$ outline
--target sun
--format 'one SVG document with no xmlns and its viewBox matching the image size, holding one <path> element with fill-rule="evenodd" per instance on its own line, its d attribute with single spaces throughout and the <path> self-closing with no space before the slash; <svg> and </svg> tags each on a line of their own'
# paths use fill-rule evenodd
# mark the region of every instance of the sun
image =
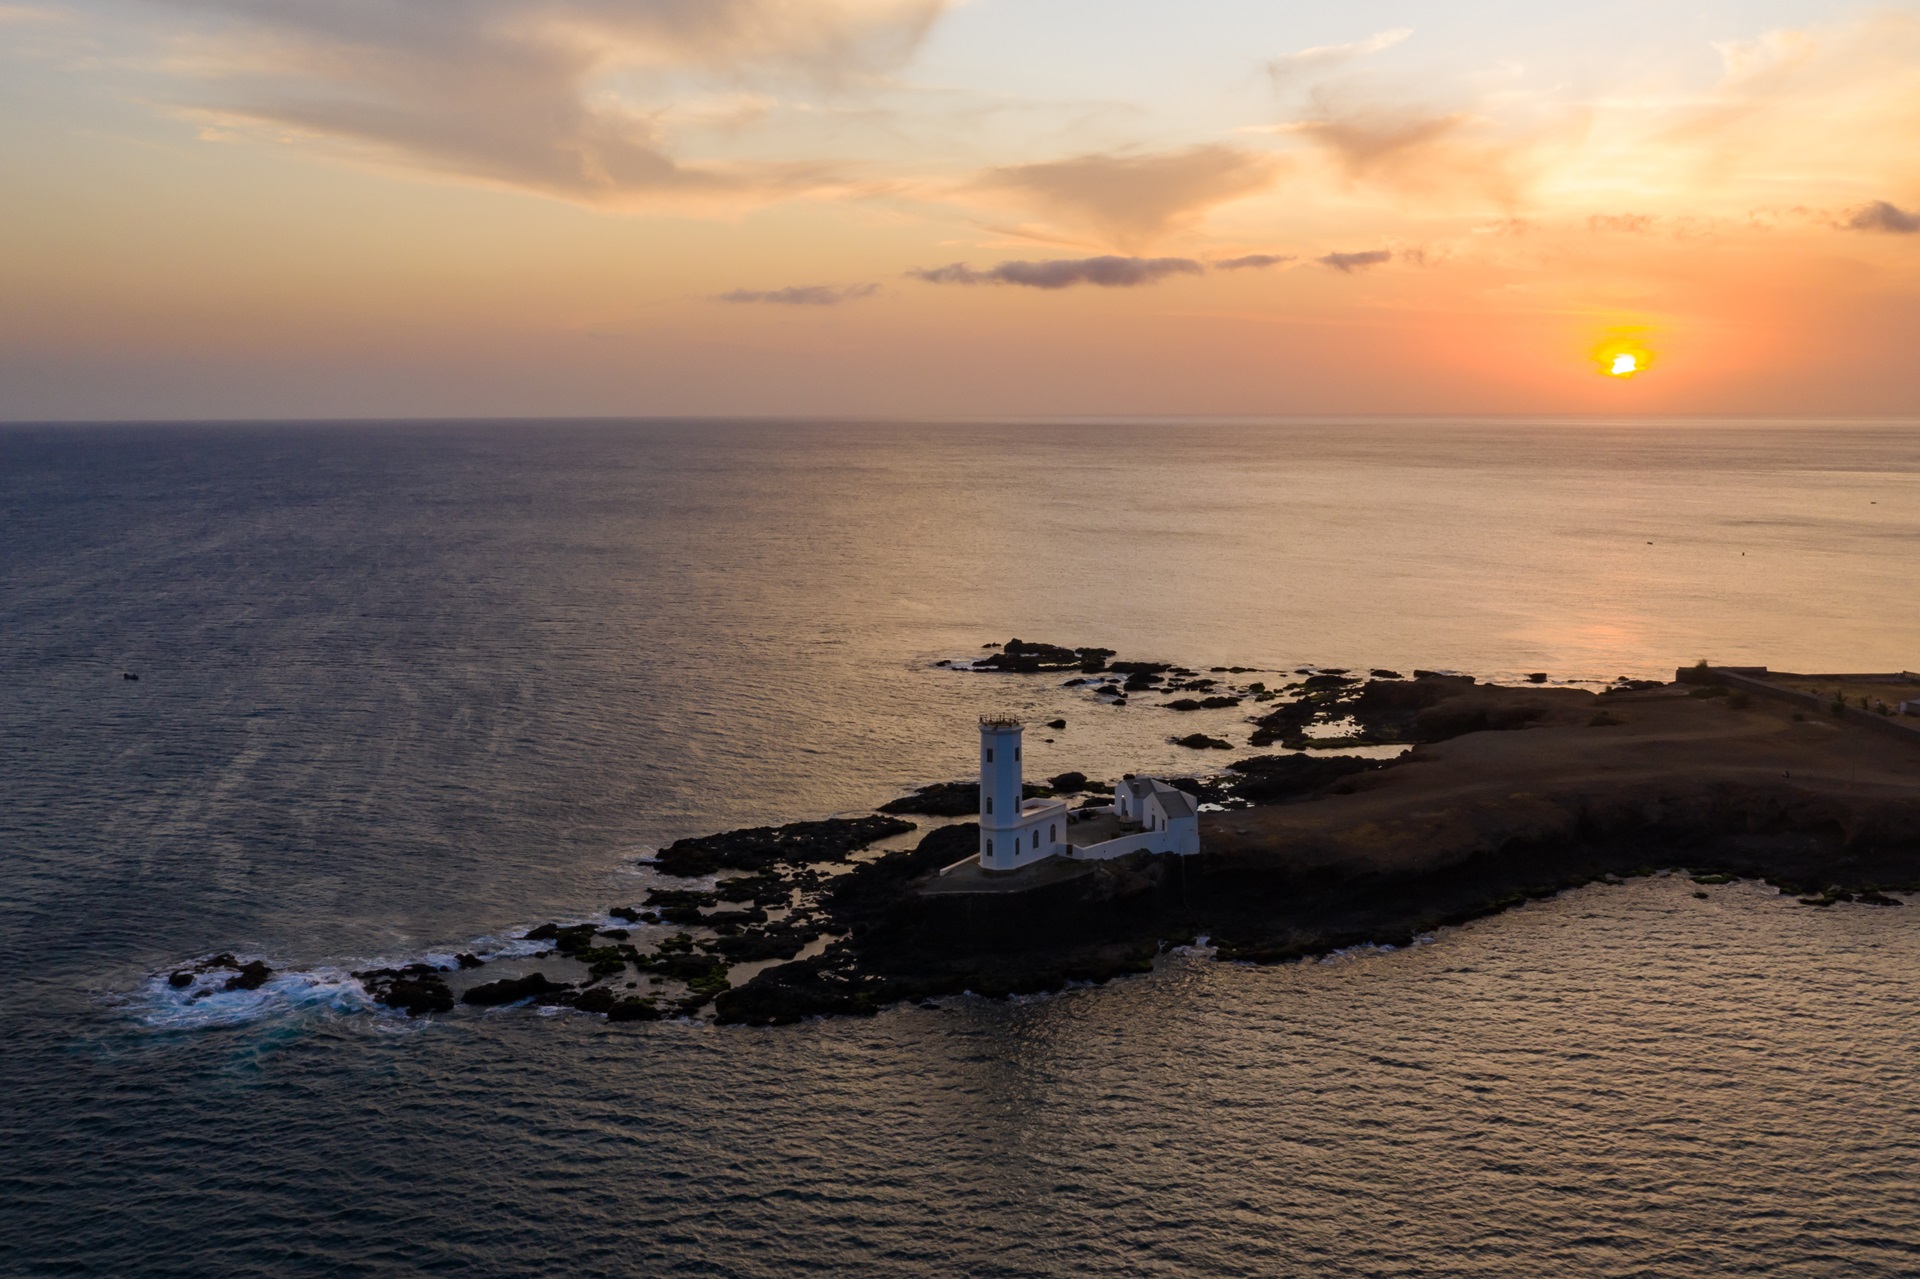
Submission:
<svg viewBox="0 0 1920 1279">
<path fill-rule="evenodd" d="M 1655 358 L 1639 333 L 1616 331 L 1592 350 L 1592 357 L 1596 371 L 1607 378 L 1619 381 L 1631 380 L 1646 372 Z"/>
</svg>

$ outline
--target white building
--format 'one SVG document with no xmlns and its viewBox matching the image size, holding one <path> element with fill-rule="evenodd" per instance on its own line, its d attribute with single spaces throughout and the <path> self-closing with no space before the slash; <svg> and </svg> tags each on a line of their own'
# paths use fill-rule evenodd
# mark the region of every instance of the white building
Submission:
<svg viewBox="0 0 1920 1279">
<path fill-rule="evenodd" d="M 981 717 L 979 867 L 989 871 L 1010 871 L 1050 857 L 1098 861 L 1137 852 L 1189 855 L 1199 851 L 1197 804 L 1190 795 L 1156 779 L 1127 778 L 1116 786 L 1114 804 L 1070 811 L 1065 800 L 1024 798 L 1021 721 L 1009 718 Z"/>
</svg>

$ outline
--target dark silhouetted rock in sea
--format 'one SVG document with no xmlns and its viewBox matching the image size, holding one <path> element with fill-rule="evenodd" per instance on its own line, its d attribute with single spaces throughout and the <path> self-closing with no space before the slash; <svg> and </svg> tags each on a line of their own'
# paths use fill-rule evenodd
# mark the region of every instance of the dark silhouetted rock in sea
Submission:
<svg viewBox="0 0 1920 1279">
<path fill-rule="evenodd" d="M 608 1014 L 620 998 L 612 989 L 604 987 L 596 987 L 578 993 L 572 1000 L 572 1007 L 583 1012 Z"/>
<path fill-rule="evenodd" d="M 445 981 L 436 976 L 397 979 L 385 988 L 379 997 L 381 1003 L 404 1010 L 412 1018 L 430 1013 L 451 1011 L 455 1001 Z"/>
<path fill-rule="evenodd" d="M 228 991 L 241 990 L 255 990 L 261 987 L 271 978 L 273 970 L 262 961 L 254 960 L 240 966 L 236 974 L 224 983 L 224 989 Z"/>
<path fill-rule="evenodd" d="M 1102 670 L 1115 651 L 1109 649 L 1090 647 L 1077 648 L 1041 643 L 1027 643 L 1016 638 L 1010 641 L 997 652 L 977 660 L 972 664 L 975 670 L 994 670 L 1015 673 L 1033 673 L 1064 670 L 1077 670 L 1090 673 Z"/>
<path fill-rule="evenodd" d="M 895 814 L 909 813 L 918 815 L 955 817 L 975 815 L 981 806 L 978 782 L 947 782 L 933 784 L 919 789 L 912 794 L 892 800 L 879 806 L 879 812 Z"/>
<path fill-rule="evenodd" d="M 421 962 L 394 968 L 383 968 L 353 973 L 376 1003 L 403 1010 L 412 1018 L 429 1013 L 450 1011 L 454 1005 L 453 994 L 435 966 Z"/>
<path fill-rule="evenodd" d="M 571 990 L 570 985 L 552 982 L 537 970 L 519 978 L 509 978 L 473 987 L 462 995 L 461 1002 L 469 1005 L 486 1007 L 503 1005 Z"/>
<path fill-rule="evenodd" d="M 783 826 L 751 828 L 680 840 L 659 852 L 654 861 L 661 872 L 678 877 L 705 876 L 724 870 L 762 871 L 781 864 L 797 865 L 844 861 L 848 855 L 881 840 L 916 829 L 913 823 L 888 816 L 791 823 Z"/>
<path fill-rule="evenodd" d="M 1203 734 L 1195 733 L 1182 738 L 1172 739 L 1174 744 L 1193 749 L 1207 749 L 1232 750 L 1234 746 L 1230 742 Z"/>
<path fill-rule="evenodd" d="M 1071 771 L 1056 775 L 1048 780 L 1047 786 L 1054 792 L 1060 794 L 1076 793 L 1087 789 L 1089 780 L 1085 774 L 1077 771 Z"/>
</svg>

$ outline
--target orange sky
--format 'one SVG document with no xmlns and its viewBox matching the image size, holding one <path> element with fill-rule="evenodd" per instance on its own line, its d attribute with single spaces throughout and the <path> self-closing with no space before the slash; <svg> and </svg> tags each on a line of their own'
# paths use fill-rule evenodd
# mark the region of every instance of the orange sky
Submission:
<svg viewBox="0 0 1920 1279">
<path fill-rule="evenodd" d="M 711 0 L 475 0 L 456 6 L 286 0 L 0 3 L 0 418 L 649 414 L 900 415 L 1194 413 L 1920 414 L 1920 9 L 1772 1 L 1709 5 L 1677 21 L 1669 4 L 1627 4 L 1575 18 L 1499 2 L 1450 19 L 1435 6 L 1367 0 L 1341 9 L 1221 0 L 1178 6 L 1130 0 Z M 1609 340 L 1632 342 L 1653 361 L 1631 380 L 1601 377 L 1593 356 Z"/>
</svg>

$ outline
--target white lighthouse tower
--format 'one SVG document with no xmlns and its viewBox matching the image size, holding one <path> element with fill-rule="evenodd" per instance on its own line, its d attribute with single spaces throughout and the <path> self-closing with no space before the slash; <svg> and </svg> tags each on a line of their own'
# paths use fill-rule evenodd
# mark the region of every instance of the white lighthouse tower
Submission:
<svg viewBox="0 0 1920 1279">
<path fill-rule="evenodd" d="M 981 759 L 980 765 L 981 837 L 979 864 L 984 870 L 1012 870 L 1066 850 L 1067 804 L 1063 799 L 1024 799 L 1022 748 L 1023 723 L 1016 718 L 984 716 L 980 719 Z"/>
</svg>

